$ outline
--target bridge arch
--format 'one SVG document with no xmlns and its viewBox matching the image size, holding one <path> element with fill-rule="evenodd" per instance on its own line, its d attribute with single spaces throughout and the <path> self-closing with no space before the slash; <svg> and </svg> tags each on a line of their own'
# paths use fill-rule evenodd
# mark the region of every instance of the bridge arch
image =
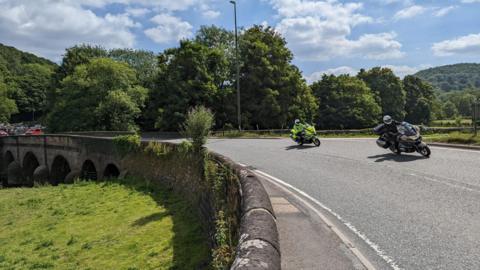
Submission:
<svg viewBox="0 0 480 270">
<path fill-rule="evenodd" d="M 40 164 L 36 156 L 31 152 L 27 152 L 24 157 L 23 160 L 22 164 L 24 180 L 26 184 L 30 186 L 33 185 L 34 181 L 34 173 L 36 169 L 40 166 Z"/>
<path fill-rule="evenodd" d="M 6 151 L 4 159 L 5 164 L 3 165 L 6 167 L 8 167 L 9 164 L 15 161 L 15 159 L 11 151 Z"/>
<path fill-rule="evenodd" d="M 71 168 L 69 162 L 61 155 L 57 155 L 54 159 L 51 168 L 50 173 L 51 171 L 50 177 L 52 185 L 56 185 L 60 183 L 65 183 L 65 179 L 67 175 L 71 172 Z"/>
<path fill-rule="evenodd" d="M 119 177 L 120 173 L 120 171 L 116 165 L 111 163 L 107 165 L 104 171 L 103 176 L 105 178 L 115 178 Z"/>
<path fill-rule="evenodd" d="M 98 178 L 98 176 L 95 164 L 89 159 L 88 159 L 84 161 L 84 162 L 81 169 L 80 177 L 85 180 L 97 180 Z"/>
</svg>

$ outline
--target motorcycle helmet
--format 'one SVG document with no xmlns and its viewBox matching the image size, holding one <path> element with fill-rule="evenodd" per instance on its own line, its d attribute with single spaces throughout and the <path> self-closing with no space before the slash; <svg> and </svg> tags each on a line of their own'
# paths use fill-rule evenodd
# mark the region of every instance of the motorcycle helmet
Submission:
<svg viewBox="0 0 480 270">
<path fill-rule="evenodd" d="M 390 125 L 393 121 L 392 117 L 388 115 L 385 115 L 383 118 L 383 122 L 388 125 Z"/>
<path fill-rule="evenodd" d="M 295 119 L 294 123 L 297 124 L 301 123 L 300 122 L 300 120 L 299 119 Z"/>
</svg>

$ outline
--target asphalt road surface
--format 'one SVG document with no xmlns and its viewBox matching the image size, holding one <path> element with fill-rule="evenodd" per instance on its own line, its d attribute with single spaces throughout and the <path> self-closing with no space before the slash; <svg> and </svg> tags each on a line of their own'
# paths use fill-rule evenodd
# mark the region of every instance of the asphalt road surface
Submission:
<svg viewBox="0 0 480 270">
<path fill-rule="evenodd" d="M 209 141 L 208 147 L 212 150 L 228 156 L 236 161 L 253 167 L 280 179 L 303 191 L 324 205 L 330 212 L 320 209 L 333 217 L 340 228 L 378 269 L 480 269 L 480 151 L 471 151 L 432 147 L 432 156 L 428 159 L 422 157 L 418 154 L 405 154 L 398 156 L 377 147 L 373 139 L 323 139 L 321 147 L 297 146 L 287 139 L 219 139 Z"/>
</svg>

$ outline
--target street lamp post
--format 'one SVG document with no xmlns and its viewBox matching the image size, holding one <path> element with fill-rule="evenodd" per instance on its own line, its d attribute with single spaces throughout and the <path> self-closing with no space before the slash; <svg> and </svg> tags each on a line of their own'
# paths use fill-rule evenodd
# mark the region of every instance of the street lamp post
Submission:
<svg viewBox="0 0 480 270">
<path fill-rule="evenodd" d="M 230 1 L 230 3 L 232 3 L 234 7 L 234 11 L 235 31 L 235 53 L 236 73 L 236 78 L 237 98 L 237 115 L 238 127 L 240 131 L 241 129 L 241 113 L 240 92 L 240 68 L 239 63 L 238 48 L 238 44 L 237 23 L 237 18 L 236 1 Z"/>
</svg>

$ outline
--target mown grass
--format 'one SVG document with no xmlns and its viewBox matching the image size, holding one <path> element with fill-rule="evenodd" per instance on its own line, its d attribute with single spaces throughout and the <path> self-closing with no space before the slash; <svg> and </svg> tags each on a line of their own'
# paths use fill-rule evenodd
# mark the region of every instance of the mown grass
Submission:
<svg viewBox="0 0 480 270">
<path fill-rule="evenodd" d="M 70 185 L 50 186 L 31 188 L 0 189 L 0 269 L 163 269 L 196 269 L 205 267 L 209 260 L 209 247 L 202 231 L 198 217 L 185 202 L 163 190 L 128 181 L 121 183 L 115 181 L 102 183 L 90 182 L 80 182 Z"/>
<path fill-rule="evenodd" d="M 426 137 L 427 142 L 437 142 L 446 143 L 457 144 L 476 145 L 480 145 L 480 135 L 474 136 L 474 135 L 470 133 L 452 132 L 453 133 L 443 134 L 438 134 L 427 136 Z"/>
<path fill-rule="evenodd" d="M 446 119 L 442 120 L 435 120 L 430 123 L 430 126 L 437 127 L 463 127 L 467 126 L 467 127 L 472 125 L 472 119 Z"/>
</svg>

